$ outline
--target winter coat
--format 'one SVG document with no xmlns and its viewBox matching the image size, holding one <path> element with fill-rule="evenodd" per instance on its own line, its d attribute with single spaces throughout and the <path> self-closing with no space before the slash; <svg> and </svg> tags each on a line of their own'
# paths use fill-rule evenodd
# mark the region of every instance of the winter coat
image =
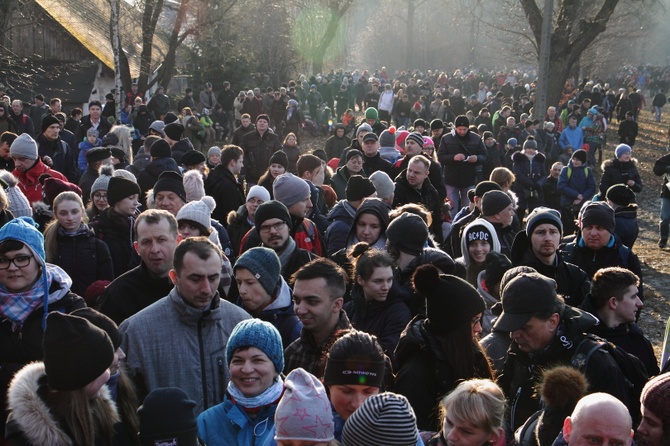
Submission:
<svg viewBox="0 0 670 446">
<path fill-rule="evenodd" d="M 204 183 L 206 194 L 214 198 L 216 202 L 216 207 L 212 213 L 212 218 L 226 224 L 226 218 L 229 212 L 234 211 L 245 204 L 246 200 L 243 187 L 227 167 L 227 166 L 220 165 L 213 169 L 209 174 Z"/>
<path fill-rule="evenodd" d="M 133 227 L 134 219 L 117 214 L 112 208 L 108 208 L 100 213 L 98 219 L 91 223 L 91 227 L 94 231 L 97 238 L 103 241 L 109 249 L 112 261 L 115 278 L 140 264 L 140 258 L 133 246 Z"/>
<path fill-rule="evenodd" d="M 550 175 L 548 175 L 542 189 L 543 193 L 545 206 L 557 210 L 561 211 L 561 194 L 558 188 L 558 178 L 555 178 Z"/>
<path fill-rule="evenodd" d="M 256 184 L 259 178 L 270 164 L 271 155 L 282 147 L 277 135 L 268 130 L 261 136 L 258 131 L 253 131 L 243 136 L 240 147 L 244 150 L 244 156 L 246 176 L 247 182 Z"/>
<path fill-rule="evenodd" d="M 653 167 L 653 171 L 655 175 L 663 177 L 663 183 L 661 187 L 661 191 L 660 195 L 662 198 L 666 198 L 670 199 L 670 187 L 668 187 L 669 182 L 670 178 L 670 163 L 670 154 L 666 154 L 660 158 L 655 162 Z"/>
<path fill-rule="evenodd" d="M 520 201 L 530 197 L 531 193 L 539 196 L 540 203 L 542 202 L 543 186 L 546 180 L 547 172 L 545 164 L 545 155 L 539 152 L 530 160 L 523 151 L 512 154 L 513 168 L 513 172 L 516 178 L 513 189 L 515 193 L 519 196 Z"/>
<path fill-rule="evenodd" d="M 334 253 L 347 246 L 347 242 L 354 220 L 356 209 L 344 199 L 337 202 L 328 214 L 327 218 L 330 223 L 325 235 L 326 247 L 327 256 L 332 256 Z"/>
<path fill-rule="evenodd" d="M 148 111 L 152 113 L 159 119 L 170 111 L 170 100 L 168 96 L 164 94 L 156 94 L 151 97 L 147 104 Z"/>
<path fill-rule="evenodd" d="M 603 173 L 599 187 L 599 191 L 603 200 L 609 187 L 616 184 L 626 184 L 628 180 L 633 180 L 635 184 L 631 188 L 632 191 L 636 193 L 640 193 L 643 187 L 641 177 L 637 168 L 637 160 L 633 158 L 628 162 L 622 162 L 618 159 L 614 159 L 603 162 L 602 167 Z"/>
<path fill-rule="evenodd" d="M 327 139 L 325 145 L 325 149 L 326 155 L 329 160 L 333 158 L 339 158 L 341 154 L 344 149 L 350 146 L 351 142 L 350 138 L 344 136 L 340 138 L 334 135 Z"/>
<path fill-rule="evenodd" d="M 275 434 L 274 417 L 278 402 L 261 407 L 259 411 L 254 413 L 254 418 L 250 417 L 243 408 L 232 399 L 230 395 L 226 393 L 223 403 L 217 405 L 207 410 L 198 416 L 198 437 L 209 446 L 268 446 L 276 444 L 273 439 Z"/>
<path fill-rule="evenodd" d="M 245 205 L 241 205 L 236 211 L 231 211 L 227 217 L 227 223 L 228 225 L 226 229 L 228 233 L 235 255 L 239 255 L 240 253 L 241 242 L 245 234 L 253 227 L 254 223 L 249 220 L 247 210 Z"/>
<path fill-rule="evenodd" d="M 205 311 L 189 306 L 179 294 L 175 286 L 167 296 L 126 320 L 120 325 L 119 330 L 124 336 L 121 347 L 126 354 L 126 363 L 129 370 L 148 392 L 160 387 L 180 387 L 197 404 L 193 412 L 198 415 L 204 410 L 223 402 L 229 377 L 228 365 L 225 355 L 225 347 L 232 330 L 237 323 L 250 317 L 245 311 L 235 305 L 221 299 L 215 294 L 209 309 Z"/>
<path fill-rule="evenodd" d="M 441 201 L 437 191 L 432 185 L 429 179 L 424 180 L 421 189 L 419 190 L 410 185 L 406 177 L 406 170 L 400 173 L 395 179 L 395 191 L 393 203 L 394 208 L 411 203 L 422 203 L 432 215 L 432 223 L 430 229 L 433 236 L 438 243 L 441 243 L 443 239 L 442 226 L 442 210 Z"/>
<path fill-rule="evenodd" d="M 442 170 L 442 166 L 438 163 L 431 160 L 428 178 L 433 186 L 437 191 L 441 201 L 444 201 L 447 193 Z M 408 156 L 404 156 L 404 157 L 397 159 L 393 166 L 393 173 L 388 175 L 393 179 L 397 177 L 400 173 L 406 169 L 412 157 Z"/>
<path fill-rule="evenodd" d="M 176 161 L 177 165 L 181 165 L 181 160 L 184 154 L 190 150 L 194 150 L 194 146 L 188 138 L 183 138 L 175 143 L 171 148 L 171 154 L 172 158 Z"/>
<path fill-rule="evenodd" d="M 382 171 L 392 177 L 393 171 L 392 164 L 388 161 L 380 156 L 379 150 L 374 156 L 370 157 L 364 154 L 363 157 L 363 170 L 368 177 L 377 171 Z"/>
<path fill-rule="evenodd" d="M 575 151 L 581 149 L 584 143 L 584 137 L 582 129 L 578 127 L 573 128 L 569 126 L 564 129 L 559 138 L 559 144 L 562 150 L 565 151 L 567 146 L 571 146 Z"/>
<path fill-rule="evenodd" d="M 92 126 L 90 115 L 85 115 L 81 120 L 76 132 L 75 132 L 76 141 L 83 141 L 86 137 L 87 132 Z M 105 118 L 101 116 L 97 127 L 98 137 L 102 139 L 111 129 L 111 124 Z"/>
<path fill-rule="evenodd" d="M 55 178 L 65 181 L 69 181 L 63 174 L 46 166 L 39 157 L 33 166 L 25 172 L 22 172 L 17 169 L 13 170 L 13 174 L 19 181 L 18 186 L 28 200 L 31 205 L 36 202 L 43 201 L 42 186 L 39 181 L 39 177 L 44 174 L 48 174 Z"/>
<path fill-rule="evenodd" d="M 639 226 L 637 218 L 637 211 L 638 207 L 633 203 L 626 207 L 618 207 L 615 211 L 615 227 L 614 234 L 620 239 L 622 244 L 632 249 L 633 246 L 639 234 Z"/>
<path fill-rule="evenodd" d="M 585 166 L 575 167 L 571 160 L 568 165 L 562 168 L 559 178 L 557 188 L 561 195 L 561 206 L 572 206 L 573 201 L 581 194 L 584 200 L 588 202 L 595 193 L 596 189 L 594 174 L 591 168 Z"/>
<path fill-rule="evenodd" d="M 462 138 L 456 134 L 456 129 L 444 135 L 440 143 L 437 153 L 438 159 L 444 170 L 444 180 L 446 185 L 461 188 L 475 185 L 477 181 L 477 177 L 481 172 L 482 167 L 486 160 L 486 150 L 480 136 L 475 133 L 470 131 Z M 457 154 L 463 154 L 467 157 L 473 155 L 477 156 L 477 163 L 472 163 L 461 161 L 455 161 L 454 158 Z"/>
<path fill-rule="evenodd" d="M 342 166 L 337 168 L 331 180 L 331 186 L 334 190 L 337 195 L 338 200 L 342 200 L 346 199 L 346 186 L 349 179 L 353 174 L 346 166 Z M 364 177 L 368 177 L 363 169 L 356 175 L 360 175 Z"/>
</svg>

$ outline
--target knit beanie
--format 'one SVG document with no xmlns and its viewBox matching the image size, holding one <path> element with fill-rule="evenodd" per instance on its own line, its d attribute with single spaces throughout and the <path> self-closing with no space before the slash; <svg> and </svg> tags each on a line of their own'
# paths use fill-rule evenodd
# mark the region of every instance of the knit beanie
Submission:
<svg viewBox="0 0 670 446">
<path fill-rule="evenodd" d="M 440 119 L 433 119 L 430 123 L 430 128 L 431 132 L 432 130 L 443 129 L 444 127 L 444 122 Z"/>
<path fill-rule="evenodd" d="M 44 238 L 42 234 L 37 228 L 35 221 L 29 217 L 20 217 L 11 220 L 0 228 L 0 243 L 9 240 L 13 240 L 18 241 L 24 244 L 37 256 L 36 260 L 44 266 L 45 258 Z"/>
<path fill-rule="evenodd" d="M 534 138 L 529 136 L 526 140 L 523 145 L 523 149 L 532 149 L 537 150 L 538 146 L 537 147 L 537 143 Z"/>
<path fill-rule="evenodd" d="M 172 192 L 179 196 L 186 204 L 187 201 L 186 194 L 183 182 L 183 178 L 180 173 L 173 171 L 164 171 L 159 176 L 153 188 L 154 199 L 159 192 L 167 191 Z"/>
<path fill-rule="evenodd" d="M 291 173 L 284 173 L 276 178 L 273 183 L 273 193 L 275 200 L 280 201 L 288 208 L 310 196 L 311 194 L 310 188 L 307 182 L 301 178 Z"/>
<path fill-rule="evenodd" d="M 372 107 L 368 107 L 365 111 L 365 119 L 378 119 L 378 112 L 376 108 Z"/>
<path fill-rule="evenodd" d="M 332 411 L 329 399 L 323 384 L 314 376 L 300 367 L 291 371 L 284 381 L 284 395 L 277 406 L 275 414 L 275 441 L 301 441 L 318 443 L 331 441 L 334 437 L 334 425 Z M 320 429 L 314 429 L 314 424 L 319 423 Z"/>
<path fill-rule="evenodd" d="M 209 196 L 205 196 L 200 200 L 188 202 L 179 210 L 176 217 L 177 221 L 188 220 L 199 224 L 208 230 L 211 230 L 211 214 L 216 206 L 215 200 Z"/>
<path fill-rule="evenodd" d="M 517 147 L 518 143 L 517 139 L 515 138 L 509 138 L 507 141 L 507 145 L 513 148 Z"/>
<path fill-rule="evenodd" d="M 649 380 L 644 387 L 641 394 L 641 402 L 644 407 L 649 410 L 655 415 L 662 420 L 663 424 L 666 425 L 670 423 L 670 373 L 664 373 Z"/>
<path fill-rule="evenodd" d="M 107 192 L 109 181 L 113 174 L 114 170 L 112 166 L 101 166 L 98 178 L 96 179 L 91 187 L 91 191 L 90 195 L 91 199 L 96 191 L 101 191 Z"/>
<path fill-rule="evenodd" d="M 423 119 L 421 118 L 419 118 L 414 121 L 413 126 L 415 128 L 420 126 L 424 128 L 424 129 L 429 126 L 428 125 L 427 122 Z"/>
<path fill-rule="evenodd" d="M 376 193 L 376 189 L 371 180 L 360 175 L 352 175 L 348 180 L 345 191 L 346 199 L 351 202 L 358 201 L 375 194 Z"/>
<path fill-rule="evenodd" d="M 215 145 L 208 150 L 207 155 L 208 158 L 213 155 L 221 155 L 221 149 Z"/>
<path fill-rule="evenodd" d="M 162 135 L 164 135 L 165 122 L 164 122 L 160 120 L 154 120 L 149 127 L 150 130 L 153 130 Z"/>
<path fill-rule="evenodd" d="M 122 168 L 114 171 L 112 176 L 115 177 L 121 177 L 137 183 L 137 179 L 134 174 L 129 171 Z"/>
<path fill-rule="evenodd" d="M 391 128 L 384 130 L 381 134 L 379 138 L 379 142 L 381 147 L 394 147 L 396 140 L 395 135 L 396 131 L 395 127 L 391 127 Z"/>
<path fill-rule="evenodd" d="M 455 127 L 469 127 L 470 123 L 468 119 L 465 115 L 460 115 L 455 119 L 454 126 Z"/>
<path fill-rule="evenodd" d="M 268 115 L 266 114 L 259 114 L 256 119 L 255 122 L 257 123 L 260 119 L 265 120 L 269 125 L 270 120 Z"/>
<path fill-rule="evenodd" d="M 387 241 L 402 252 L 417 256 L 421 253 L 426 245 L 428 237 L 428 227 L 422 218 L 415 214 L 409 213 L 404 213 L 391 221 L 386 231 Z"/>
<path fill-rule="evenodd" d="M 186 201 L 188 202 L 201 199 L 205 196 L 204 183 L 202 175 L 200 171 L 196 170 L 190 170 L 183 173 L 183 185 L 185 193 Z"/>
<path fill-rule="evenodd" d="M 258 228 L 266 221 L 270 219 L 276 218 L 290 224 L 292 220 L 287 207 L 282 203 L 276 200 L 269 200 L 259 205 L 256 211 L 254 220 L 255 227 Z"/>
<path fill-rule="evenodd" d="M 379 170 L 373 173 L 369 178 L 376 190 L 378 197 L 382 199 L 386 199 L 392 196 L 394 193 L 395 186 L 388 174 L 383 171 Z"/>
<path fill-rule="evenodd" d="M 147 395 L 137 412 L 139 419 L 139 437 L 141 446 L 169 445 L 174 446 L 196 446 L 200 444 L 197 434 L 198 429 L 196 417 L 194 410 L 196 405 L 181 388 L 167 387 L 165 388 L 156 388 Z"/>
<path fill-rule="evenodd" d="M 615 216 L 614 211 L 606 202 L 589 202 L 582 208 L 581 223 L 581 229 L 591 225 L 597 225 L 602 227 L 612 233 L 614 233 L 615 223 Z"/>
<path fill-rule="evenodd" d="M 206 160 L 205 156 L 199 151 L 195 150 L 190 150 L 183 154 L 181 161 L 182 165 L 187 167 L 196 166 L 200 164 L 205 162 Z"/>
<path fill-rule="evenodd" d="M 113 133 L 109 132 L 102 139 L 102 146 L 107 147 L 113 146 L 117 146 L 119 143 L 119 139 L 117 135 Z"/>
<path fill-rule="evenodd" d="M 491 246 L 491 250 L 493 250 L 494 242 L 494 237 L 491 230 L 493 228 L 488 224 L 484 223 L 485 219 L 476 219 L 465 227 L 462 238 L 466 248 L 476 241 L 485 241 Z M 464 253 L 466 260 L 469 256 Z M 497 249 L 500 249 L 499 245 Z"/>
<path fill-rule="evenodd" d="M 482 140 L 484 140 L 484 141 L 489 138 L 494 138 L 494 136 L 492 132 L 490 131 L 484 131 L 482 136 Z"/>
<path fill-rule="evenodd" d="M 486 286 L 490 289 L 497 284 L 499 284 L 505 272 L 512 268 L 512 264 L 506 255 L 499 252 L 492 251 L 487 254 L 485 261 L 485 280 Z"/>
<path fill-rule="evenodd" d="M 625 144 L 620 144 L 616 147 L 615 152 L 615 156 L 618 160 L 621 156 L 627 153 L 631 153 L 632 151 L 631 147 L 629 145 Z"/>
<path fill-rule="evenodd" d="M 625 207 L 629 206 L 631 203 L 635 203 L 635 194 L 627 185 L 621 184 L 617 184 L 612 186 L 607 190 L 606 195 L 606 199 L 613 202 L 614 204 Z"/>
<path fill-rule="evenodd" d="M 476 186 L 474 192 L 474 196 L 482 198 L 485 193 L 493 190 L 502 191 L 501 187 L 498 183 L 491 181 L 480 181 Z"/>
<path fill-rule="evenodd" d="M 553 225 L 558 228 L 561 235 L 563 234 L 563 224 L 562 224 L 560 212 L 557 210 L 541 206 L 534 209 L 527 218 L 526 223 L 526 234 L 530 237 L 537 226 L 547 223 Z"/>
<path fill-rule="evenodd" d="M 406 140 L 406 141 L 411 140 L 418 144 L 422 149 L 424 145 L 424 140 L 422 135 L 417 132 L 412 132 L 407 135 Z"/>
<path fill-rule="evenodd" d="M 419 440 L 414 411 L 405 396 L 389 392 L 385 392 L 370 397 L 346 420 L 342 433 L 342 443 L 347 446 L 368 446 L 373 445 L 396 446 L 415 446 Z"/>
<path fill-rule="evenodd" d="M 175 114 L 172 112 L 168 112 L 164 117 L 163 122 L 167 125 L 178 121 L 179 119 L 179 117 Z"/>
<path fill-rule="evenodd" d="M 150 150 L 150 154 L 152 158 L 167 158 L 171 157 L 172 153 L 171 152 L 171 148 L 169 144 L 166 140 L 161 139 L 152 144 Z"/>
<path fill-rule="evenodd" d="M 443 335 L 466 324 L 470 323 L 471 319 L 476 315 L 483 312 L 486 307 L 484 300 L 473 286 L 463 279 L 452 275 L 440 274 L 439 270 L 432 264 L 426 264 L 420 266 L 416 269 L 412 278 L 412 282 L 416 290 L 426 297 L 426 309 L 427 320 L 426 329 L 436 335 Z"/>
<path fill-rule="evenodd" d="M 38 157 L 38 148 L 36 143 L 32 137 L 27 133 L 22 133 L 13 142 L 10 147 L 10 156 L 18 158 L 24 158 L 32 160 L 36 160 Z"/>
<path fill-rule="evenodd" d="M 277 329 L 271 323 L 257 319 L 248 319 L 240 322 L 236 325 L 231 334 L 226 345 L 226 354 L 227 364 L 229 365 L 236 350 L 243 347 L 253 347 L 257 348 L 267 355 L 267 356 L 274 365 L 277 372 L 282 373 L 284 366 L 284 357 L 281 336 Z"/>
<path fill-rule="evenodd" d="M 274 250 L 263 247 L 254 247 L 244 252 L 237 260 L 233 268 L 233 272 L 240 268 L 246 269 L 255 276 L 255 277 L 269 295 L 273 297 L 281 282 L 281 265 L 278 257 Z"/>
<path fill-rule="evenodd" d="M 109 336 L 102 330 L 83 318 L 54 311 L 48 315 L 46 328 L 43 339 L 44 363 L 48 383 L 51 389 L 63 391 L 70 391 L 83 388 L 101 375 L 110 367 L 114 358 L 114 348 Z"/>
<path fill-rule="evenodd" d="M 396 131 L 396 136 L 395 145 L 399 147 L 400 147 L 404 146 L 406 139 L 409 134 L 410 133 L 406 130 L 398 130 L 400 131 Z"/>
<path fill-rule="evenodd" d="M 485 193 L 482 197 L 482 216 L 492 216 L 499 213 L 513 203 L 512 200 L 508 194 L 499 190 L 493 190 Z"/>
<path fill-rule="evenodd" d="M 356 132 L 356 136 L 362 132 L 364 131 L 367 132 L 372 132 L 372 128 L 369 124 L 365 123 L 363 123 L 357 128 Z"/>
<path fill-rule="evenodd" d="M 312 152 L 312 153 L 315 157 L 316 156 L 324 162 L 328 163 L 328 158 L 326 152 L 322 149 L 317 149 Z"/>
<path fill-rule="evenodd" d="M 115 351 L 120 347 L 122 340 L 122 336 L 115 322 L 105 315 L 94 309 L 89 307 L 85 307 L 72 312 L 71 315 L 78 316 L 87 320 L 92 324 L 106 332 L 112 342 Z"/>
<path fill-rule="evenodd" d="M 580 149 L 573 152 L 571 159 L 576 159 L 582 162 L 582 164 L 586 164 L 588 156 L 586 151 L 582 149 Z"/>
<path fill-rule="evenodd" d="M 137 194 L 138 196 L 141 192 L 137 183 L 122 177 L 113 177 L 109 180 L 107 192 L 107 200 L 110 207 L 112 207 L 118 202 L 125 198 Z"/>
<path fill-rule="evenodd" d="M 164 127 L 165 136 L 174 141 L 179 141 L 181 138 L 184 131 L 184 126 L 177 122 L 173 122 L 168 124 Z M 196 117 L 191 119 L 197 119 Z"/>
<path fill-rule="evenodd" d="M 253 185 L 249 190 L 246 196 L 246 202 L 253 198 L 256 198 L 261 200 L 264 202 L 271 200 L 269 192 L 265 187 L 257 185 Z"/>
<path fill-rule="evenodd" d="M 270 158 L 268 165 L 277 164 L 278 164 L 284 167 L 284 169 L 288 169 L 288 164 L 289 164 L 287 155 L 283 150 L 279 150 L 275 152 L 274 152 Z"/>
<path fill-rule="evenodd" d="M 45 204 L 52 206 L 54 199 L 62 192 L 70 191 L 74 192 L 81 197 L 82 193 L 81 189 L 75 184 L 53 177 L 48 174 L 42 174 L 39 179 L 42 186 L 42 193 Z"/>
<path fill-rule="evenodd" d="M 60 121 L 53 115 L 52 115 L 48 113 L 43 116 L 41 124 L 41 133 L 44 133 L 51 125 L 56 124 L 60 125 Z"/>
<path fill-rule="evenodd" d="M 349 162 L 352 158 L 356 157 L 360 157 L 363 158 L 363 154 L 360 150 L 356 149 L 352 149 L 348 150 L 345 156 L 345 164 Z"/>
</svg>

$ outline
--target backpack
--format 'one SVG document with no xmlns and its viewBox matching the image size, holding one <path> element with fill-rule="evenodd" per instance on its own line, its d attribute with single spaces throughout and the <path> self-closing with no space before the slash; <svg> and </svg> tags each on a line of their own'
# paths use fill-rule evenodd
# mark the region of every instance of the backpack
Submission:
<svg viewBox="0 0 670 446">
<path fill-rule="evenodd" d="M 568 166 L 567 171 L 567 177 L 568 181 L 570 180 L 572 173 L 572 166 Z M 585 178 L 587 178 L 589 177 L 590 169 L 591 168 L 585 167 Z"/>
</svg>

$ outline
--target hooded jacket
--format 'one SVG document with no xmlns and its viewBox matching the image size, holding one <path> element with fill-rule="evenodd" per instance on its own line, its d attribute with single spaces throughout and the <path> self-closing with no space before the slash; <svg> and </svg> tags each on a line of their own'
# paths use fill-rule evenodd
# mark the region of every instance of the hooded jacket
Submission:
<svg viewBox="0 0 670 446">
<path fill-rule="evenodd" d="M 491 223 L 482 218 L 477 218 L 470 223 L 463 229 L 462 234 L 466 234 L 471 229 L 478 226 L 484 226 L 488 231 L 492 238 L 491 243 L 491 251 L 496 252 L 500 252 L 501 247 L 495 229 Z M 461 249 L 464 266 L 467 268 L 470 263 L 470 256 L 468 248 L 468 244 L 465 236 L 461 236 Z"/>
<path fill-rule="evenodd" d="M 407 170 L 403 170 L 395 179 L 395 191 L 393 203 L 393 208 L 412 203 L 418 203 L 423 204 L 432 215 L 432 222 L 430 230 L 437 243 L 441 244 L 443 240 L 442 223 L 443 222 L 441 201 L 437 191 L 428 178 L 424 180 L 420 190 L 411 185 L 407 179 Z"/>
<path fill-rule="evenodd" d="M 574 200 L 581 194 L 584 200 L 590 200 L 595 193 L 596 189 L 594 174 L 591 168 L 584 165 L 577 167 L 574 166 L 571 159 L 568 166 L 563 167 L 559 176 L 557 188 L 561 195 L 561 206 L 571 206 Z"/>
<path fill-rule="evenodd" d="M 326 218 L 330 223 L 325 235 L 326 245 L 326 253 L 330 256 L 341 249 L 346 247 L 350 231 L 353 224 L 356 213 L 356 209 L 346 200 L 339 200 L 328 214 Z"/>
<path fill-rule="evenodd" d="M 179 172 L 179 168 L 175 160 L 170 157 L 153 159 L 139 174 L 138 179 L 138 184 L 142 192 L 141 200 L 145 198 L 144 196 L 149 189 L 153 188 L 160 174 L 165 171 L 172 171 Z"/>
<path fill-rule="evenodd" d="M 628 162 L 622 162 L 618 159 L 608 160 L 602 163 L 603 176 L 602 176 L 599 188 L 601 196 L 604 198 L 609 187 L 616 184 L 626 184 L 628 180 L 634 180 L 634 185 L 630 187 L 635 193 L 640 193 L 643 187 L 641 178 L 637 166 L 637 160 L 633 158 Z"/>
<path fill-rule="evenodd" d="M 68 182 L 69 180 L 61 173 L 46 166 L 39 157 L 33 166 L 25 172 L 22 172 L 17 169 L 13 170 L 13 174 L 19 181 L 18 186 L 28 200 L 31 205 L 36 202 L 43 201 L 42 190 L 42 186 L 39 181 L 39 177 L 44 174 L 48 174 L 55 178 Z"/>
</svg>

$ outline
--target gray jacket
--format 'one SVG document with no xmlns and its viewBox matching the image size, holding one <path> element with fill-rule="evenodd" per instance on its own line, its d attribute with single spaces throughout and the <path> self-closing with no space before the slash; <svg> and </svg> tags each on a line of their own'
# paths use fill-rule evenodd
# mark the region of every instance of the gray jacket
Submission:
<svg viewBox="0 0 670 446">
<path fill-rule="evenodd" d="M 196 415 L 209 408 L 223 402 L 229 377 L 229 371 L 225 356 L 225 350 L 228 339 L 234 327 L 241 321 L 250 318 L 249 314 L 242 309 L 215 296 L 210 310 L 204 311 L 187 305 L 174 287 L 168 295 L 123 322 L 119 328 L 123 335 L 122 348 L 126 355 L 126 363 L 129 370 L 139 380 L 143 380 L 148 392 L 160 387 L 178 387 L 185 391 L 190 398 L 196 402 Z"/>
</svg>

